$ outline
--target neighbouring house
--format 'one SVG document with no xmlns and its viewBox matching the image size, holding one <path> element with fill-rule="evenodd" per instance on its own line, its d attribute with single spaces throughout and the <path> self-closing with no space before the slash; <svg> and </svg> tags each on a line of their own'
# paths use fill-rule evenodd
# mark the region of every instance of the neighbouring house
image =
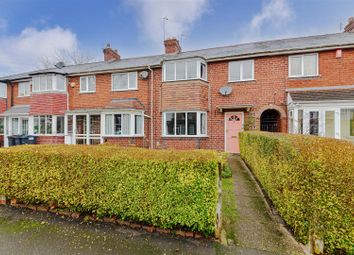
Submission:
<svg viewBox="0 0 354 255">
<path fill-rule="evenodd" d="M 239 153 L 238 132 L 245 129 L 309 134 L 350 140 L 354 140 L 354 20 L 351 18 L 343 33 L 330 34 L 242 44 L 183 52 L 177 39 L 165 40 L 165 54 L 133 58 L 121 58 L 118 52 L 108 45 L 103 49 L 104 61 L 70 66 L 59 63 L 54 68 L 0 77 L 0 123 L 1 143 L 8 147 L 8 137 L 19 134 L 37 135 L 39 144 L 99 144 L 104 142 L 153 148 L 200 149 L 213 149 Z"/>
</svg>

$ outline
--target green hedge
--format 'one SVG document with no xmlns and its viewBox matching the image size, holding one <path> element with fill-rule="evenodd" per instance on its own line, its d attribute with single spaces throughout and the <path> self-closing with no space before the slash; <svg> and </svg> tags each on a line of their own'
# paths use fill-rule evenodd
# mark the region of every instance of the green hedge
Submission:
<svg viewBox="0 0 354 255">
<path fill-rule="evenodd" d="M 141 222 L 164 228 L 182 228 L 200 232 L 209 235 L 214 234 L 215 228 L 218 194 L 219 166 L 222 158 L 214 151 L 183 151 L 161 150 L 157 151 L 135 148 L 122 148 L 110 145 L 96 146 L 67 146 L 63 145 L 53 146 L 38 145 L 36 146 L 21 146 L 8 149 L 0 149 L 0 194 L 4 194 L 10 197 L 14 197 L 25 203 L 54 204 L 61 208 L 68 208 L 72 211 L 96 213 L 99 217 L 108 216 L 116 216 L 121 219 Z"/>
<path fill-rule="evenodd" d="M 354 253 L 354 201 L 353 197 L 354 191 L 354 145 L 349 142 L 333 139 L 299 135 L 279 134 L 260 132 L 244 132 L 240 134 L 241 156 L 248 164 L 263 186 L 281 215 L 293 230 L 297 239 L 306 244 L 312 234 L 325 241 L 325 250 L 330 253 L 344 252 L 349 253 Z"/>
</svg>

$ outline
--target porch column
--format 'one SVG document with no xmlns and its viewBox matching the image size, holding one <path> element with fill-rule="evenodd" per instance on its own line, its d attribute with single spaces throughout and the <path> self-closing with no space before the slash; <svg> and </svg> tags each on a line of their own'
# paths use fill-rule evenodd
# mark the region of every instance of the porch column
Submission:
<svg viewBox="0 0 354 255">
<path fill-rule="evenodd" d="M 334 118 L 335 118 L 334 122 L 335 130 L 335 137 L 336 139 L 340 139 L 341 137 L 340 131 L 341 127 L 340 124 L 341 126 L 340 113 L 340 109 L 338 108 L 336 109 L 335 110 L 335 114 Z"/>
<path fill-rule="evenodd" d="M 299 129 L 298 128 L 298 109 L 294 108 L 293 111 L 293 123 L 292 127 L 293 127 L 292 133 L 295 134 L 297 134 Z"/>
<path fill-rule="evenodd" d="M 303 121 L 303 134 L 310 134 L 310 127 L 309 123 L 310 125 L 309 120 L 310 122 L 309 110 L 304 110 Z"/>
</svg>

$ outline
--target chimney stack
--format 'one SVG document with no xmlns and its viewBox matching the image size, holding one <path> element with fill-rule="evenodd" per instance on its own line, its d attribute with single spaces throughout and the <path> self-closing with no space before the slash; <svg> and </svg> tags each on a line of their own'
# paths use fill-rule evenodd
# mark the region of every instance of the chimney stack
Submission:
<svg viewBox="0 0 354 255">
<path fill-rule="evenodd" d="M 179 42 L 180 41 L 175 38 L 169 38 L 164 41 L 165 51 L 166 54 L 177 54 L 181 52 L 181 48 Z"/>
<path fill-rule="evenodd" d="M 348 20 L 348 24 L 346 26 L 345 25 L 344 32 L 354 32 L 354 17 L 350 17 Z"/>
<path fill-rule="evenodd" d="M 117 50 L 113 50 L 110 46 L 109 42 L 103 50 L 104 57 L 104 61 L 115 61 L 120 60 L 120 55 L 119 55 Z"/>
</svg>

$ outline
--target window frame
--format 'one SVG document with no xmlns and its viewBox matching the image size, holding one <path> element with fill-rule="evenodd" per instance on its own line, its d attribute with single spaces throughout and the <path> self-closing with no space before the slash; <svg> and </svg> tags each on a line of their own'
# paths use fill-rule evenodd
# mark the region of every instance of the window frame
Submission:
<svg viewBox="0 0 354 255">
<path fill-rule="evenodd" d="M 255 60 L 253 59 L 243 59 L 245 60 L 241 60 L 229 61 L 228 66 L 228 82 L 239 82 L 254 81 L 255 79 Z M 232 80 L 231 77 L 231 65 L 234 63 L 239 63 L 240 65 L 240 79 L 238 80 Z M 249 62 L 250 60 L 252 64 L 252 71 L 251 69 L 252 76 L 251 78 L 245 79 L 243 77 L 243 67 L 245 62 Z"/>
<path fill-rule="evenodd" d="M 80 94 L 85 94 L 96 93 L 97 85 L 96 80 L 96 76 L 94 75 L 89 75 L 87 76 L 80 76 Z M 89 90 L 89 78 L 94 78 L 95 86 L 94 90 Z M 82 81 L 83 78 L 86 78 L 86 89 L 88 90 L 83 90 L 82 87 L 83 84 Z"/>
<path fill-rule="evenodd" d="M 165 82 L 181 81 L 196 80 L 200 80 L 207 81 L 208 77 L 207 73 L 208 67 L 207 62 L 201 59 L 185 59 L 181 60 L 174 60 L 176 61 L 170 60 L 163 63 L 163 74 L 162 81 Z M 195 69 L 196 77 L 194 78 L 188 78 L 188 73 L 189 75 L 188 68 L 188 63 L 192 63 L 190 62 L 195 62 L 196 64 L 196 71 Z M 179 63 L 183 63 L 184 65 L 184 69 L 185 73 L 184 74 L 184 78 L 177 79 L 177 64 Z M 173 68 L 174 74 L 174 78 L 172 79 L 166 79 L 167 75 L 166 68 L 167 64 L 171 64 L 175 67 Z M 204 69 L 205 77 L 202 77 L 201 72 L 201 66 L 204 65 L 205 67 Z"/>
<path fill-rule="evenodd" d="M 145 131 L 145 126 L 144 113 L 139 111 L 130 112 L 126 111 L 121 111 L 117 112 L 113 111 L 115 112 L 104 112 L 103 115 L 104 119 L 102 120 L 104 124 L 103 123 L 104 126 L 102 130 L 101 129 L 102 137 L 143 137 L 145 136 L 144 129 Z M 118 114 L 122 115 L 121 118 L 122 120 L 124 114 L 128 114 L 129 116 L 129 133 L 127 134 L 114 134 L 115 132 L 115 115 L 120 115 Z M 136 114 L 141 116 L 142 124 L 142 130 L 141 134 L 136 134 L 135 131 L 136 127 L 135 122 L 135 118 Z M 106 122 L 107 115 L 111 115 L 112 117 L 110 125 L 111 125 L 112 134 L 107 134 L 107 120 Z"/>
<path fill-rule="evenodd" d="M 19 82 L 18 85 L 18 97 L 29 97 L 31 94 L 31 86 L 30 82 Z M 28 86 L 28 94 L 26 94 L 27 91 L 26 86 Z M 21 92 L 24 92 L 22 96 Z"/>
<path fill-rule="evenodd" d="M 32 76 L 32 79 L 30 83 L 30 87 L 32 87 L 32 89 L 30 89 L 30 93 L 38 93 L 57 92 L 67 92 L 65 84 L 66 82 L 66 78 L 64 75 L 56 74 L 47 74 L 45 75 L 38 75 Z M 57 77 L 59 78 L 63 78 L 64 82 L 64 84 L 63 89 L 58 89 L 57 83 Z M 41 89 L 41 84 L 40 82 L 41 78 L 45 78 L 46 82 L 46 85 L 44 90 Z M 48 89 L 48 82 L 49 78 L 51 81 L 51 89 Z M 38 84 L 35 82 L 35 80 L 38 80 Z M 38 85 L 38 89 L 37 88 L 36 84 L 37 85 Z"/>
<path fill-rule="evenodd" d="M 132 72 L 116 73 L 112 73 L 111 76 L 111 90 L 112 92 L 127 91 L 138 90 L 138 72 L 136 71 Z M 127 75 L 128 84 L 126 89 L 115 89 L 114 86 L 114 77 L 121 75 Z M 130 76 L 131 74 L 135 74 L 135 78 L 136 86 L 132 88 L 130 86 L 130 80 L 131 82 Z"/>
<path fill-rule="evenodd" d="M 161 114 L 163 114 L 162 119 L 163 119 L 162 124 L 162 128 L 163 132 L 162 133 L 162 137 L 169 137 L 167 138 L 180 137 L 192 138 L 199 137 L 208 137 L 208 113 L 205 111 L 196 111 L 190 110 L 192 111 L 166 111 Z M 185 130 L 186 130 L 184 135 L 176 135 L 177 117 L 177 113 L 185 113 Z M 196 125 L 196 135 L 188 135 L 188 113 L 195 113 L 197 114 Z M 176 134 L 167 134 L 166 117 L 167 114 L 171 114 L 172 112 L 174 115 L 174 133 Z M 201 134 L 201 126 L 202 124 L 201 119 L 201 115 L 205 113 L 205 134 Z"/>
<path fill-rule="evenodd" d="M 310 77 L 314 77 L 319 76 L 319 53 L 309 53 L 307 54 L 303 54 L 289 55 L 288 58 L 288 77 L 291 78 L 300 78 L 305 77 L 303 78 Z M 307 75 L 304 74 L 304 56 L 316 56 L 316 72 L 315 74 Z M 291 59 L 296 57 L 301 57 L 301 74 L 299 75 L 291 75 Z"/>
</svg>

